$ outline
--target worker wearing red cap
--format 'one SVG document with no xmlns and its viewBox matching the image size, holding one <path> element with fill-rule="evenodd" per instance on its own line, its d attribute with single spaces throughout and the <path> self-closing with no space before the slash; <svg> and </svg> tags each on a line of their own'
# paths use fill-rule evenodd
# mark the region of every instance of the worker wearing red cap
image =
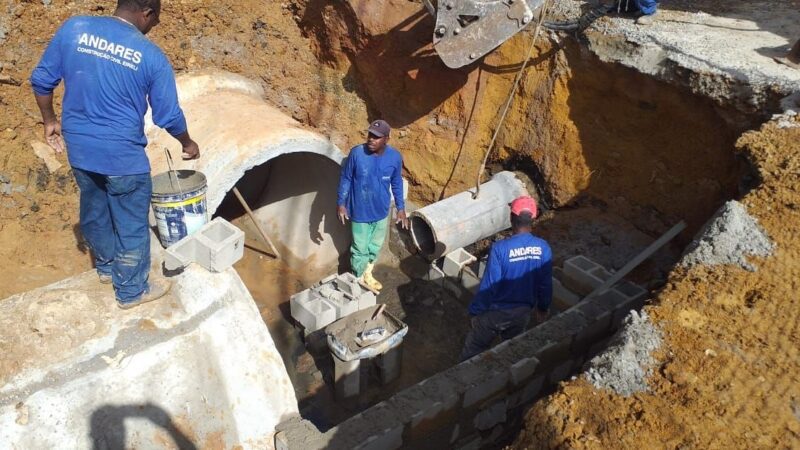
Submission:
<svg viewBox="0 0 800 450">
<path fill-rule="evenodd" d="M 387 220 L 393 196 L 397 211 L 397 221 L 403 228 L 408 229 L 403 193 L 402 168 L 402 156 L 399 151 L 387 144 L 390 133 L 390 126 L 385 120 L 375 120 L 368 126 L 366 142 L 352 148 L 342 168 L 338 190 L 337 213 L 342 225 L 347 219 L 351 220 L 352 240 L 350 251 L 351 269 L 363 284 L 378 292 L 383 286 L 374 278 L 372 271 L 386 235 Z"/>
<path fill-rule="evenodd" d="M 511 214 L 512 236 L 494 243 L 490 250 L 485 270 L 478 292 L 469 307 L 472 328 L 468 334 L 461 355 L 462 362 L 488 349 L 497 335 L 503 340 L 510 339 L 524 331 L 533 312 L 539 322 L 546 318 L 552 299 L 552 256 L 550 247 L 546 241 L 532 234 L 532 223 L 537 214 L 537 204 L 530 196 L 516 198 L 511 204 Z"/>
</svg>

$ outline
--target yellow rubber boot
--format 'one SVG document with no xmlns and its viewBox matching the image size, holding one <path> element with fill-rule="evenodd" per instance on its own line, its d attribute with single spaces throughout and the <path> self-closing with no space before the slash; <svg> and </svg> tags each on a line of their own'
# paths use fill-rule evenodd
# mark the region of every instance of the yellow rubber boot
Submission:
<svg viewBox="0 0 800 450">
<path fill-rule="evenodd" d="M 363 279 L 366 284 L 372 288 L 376 290 L 381 290 L 383 286 L 379 281 L 375 279 L 372 273 L 374 267 L 374 263 L 369 263 L 366 268 L 363 274 Z"/>
</svg>

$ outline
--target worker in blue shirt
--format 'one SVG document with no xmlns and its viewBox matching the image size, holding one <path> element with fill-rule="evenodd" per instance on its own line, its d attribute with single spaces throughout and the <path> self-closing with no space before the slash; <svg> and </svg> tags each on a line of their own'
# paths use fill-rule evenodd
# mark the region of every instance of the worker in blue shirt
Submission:
<svg viewBox="0 0 800 450">
<path fill-rule="evenodd" d="M 342 167 L 338 191 L 337 214 L 343 225 L 347 219 L 351 220 L 352 240 L 351 249 L 351 269 L 363 284 L 378 292 L 383 287 L 372 275 L 374 264 L 385 238 L 390 205 L 393 195 L 397 211 L 397 221 L 404 229 L 408 229 L 403 193 L 402 170 L 402 155 L 394 148 L 386 144 L 390 134 L 390 126 L 385 120 L 376 120 L 370 124 L 366 143 L 353 147 Z"/>
<path fill-rule="evenodd" d="M 537 212 L 536 202 L 530 197 L 524 196 L 516 199 L 511 203 L 511 214 L 512 236 L 494 243 L 490 250 L 485 270 L 477 293 L 469 307 L 472 328 L 468 334 L 461 355 L 462 362 L 488 349 L 497 335 L 503 340 L 510 339 L 524 331 L 528 324 L 532 310 L 537 322 L 545 321 L 552 299 L 552 256 L 550 247 L 546 241 L 531 234 L 532 224 Z"/>
<path fill-rule="evenodd" d="M 118 304 L 123 310 L 160 297 L 168 292 L 171 283 L 162 278 L 150 280 L 150 234 L 148 216 L 152 186 L 149 161 L 145 152 L 144 117 L 149 104 L 154 124 L 165 129 L 182 144 L 184 159 L 199 158 L 199 148 L 189 135 L 185 118 L 179 105 L 172 67 L 163 52 L 144 36 L 159 23 L 160 0 L 119 0 L 114 14 L 109 17 L 74 17 L 67 20 L 58 30 L 46 49 L 30 80 L 43 119 L 45 140 L 58 154 L 66 150 L 80 193 L 80 224 L 82 233 L 93 253 L 100 283 L 113 283 Z M 63 79 L 65 84 L 61 124 L 53 108 L 53 91 Z"/>
</svg>

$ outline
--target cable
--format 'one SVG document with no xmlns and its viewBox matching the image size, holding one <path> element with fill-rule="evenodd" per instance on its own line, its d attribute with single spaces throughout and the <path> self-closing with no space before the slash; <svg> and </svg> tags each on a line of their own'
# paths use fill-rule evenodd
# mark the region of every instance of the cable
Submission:
<svg viewBox="0 0 800 450">
<path fill-rule="evenodd" d="M 480 168 L 477 174 L 475 193 L 472 195 L 472 199 L 477 199 L 480 193 L 480 186 L 482 177 L 485 170 L 486 164 L 493 148 L 497 137 L 503 125 L 510 105 L 512 101 L 524 72 L 530 60 L 533 49 L 534 49 L 549 6 L 551 2 L 550 0 L 545 0 L 541 11 L 540 18 L 535 29 L 532 42 L 527 54 L 526 58 L 517 75 L 505 105 L 498 124 L 494 132 Z"/>
</svg>

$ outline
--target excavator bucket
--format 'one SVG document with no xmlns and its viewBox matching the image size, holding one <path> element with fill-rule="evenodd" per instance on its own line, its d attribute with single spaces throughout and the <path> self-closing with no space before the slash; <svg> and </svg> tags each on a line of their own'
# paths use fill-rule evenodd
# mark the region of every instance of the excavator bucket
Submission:
<svg viewBox="0 0 800 450">
<path fill-rule="evenodd" d="M 534 21 L 536 15 L 545 0 L 438 0 L 436 7 L 428 0 L 423 0 L 430 13 L 435 13 L 436 21 L 433 38 L 434 47 L 447 67 L 457 68 L 470 64 L 497 47 Z"/>
</svg>

